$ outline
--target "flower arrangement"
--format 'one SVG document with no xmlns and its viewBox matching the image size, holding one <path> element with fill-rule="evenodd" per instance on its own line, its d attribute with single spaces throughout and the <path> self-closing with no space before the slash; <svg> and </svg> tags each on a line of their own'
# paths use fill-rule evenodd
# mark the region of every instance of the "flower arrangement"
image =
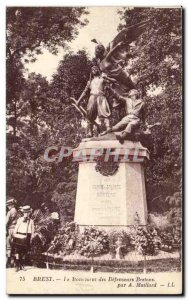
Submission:
<svg viewBox="0 0 188 300">
<path fill-rule="evenodd" d="M 92 227 L 88 227 L 86 228 L 85 228 L 83 233 L 78 237 L 76 248 L 78 253 L 81 255 L 88 257 L 93 257 L 108 253 L 109 251 L 109 242 L 108 235 L 105 231 Z"/>
</svg>

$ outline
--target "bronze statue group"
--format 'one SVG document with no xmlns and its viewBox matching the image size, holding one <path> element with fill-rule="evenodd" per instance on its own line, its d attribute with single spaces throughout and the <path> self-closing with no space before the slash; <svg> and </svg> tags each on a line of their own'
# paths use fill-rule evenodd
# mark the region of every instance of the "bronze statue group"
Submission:
<svg viewBox="0 0 188 300">
<path fill-rule="evenodd" d="M 130 58 L 130 45 L 141 32 L 148 23 L 144 22 L 122 30 L 109 45 L 106 49 L 101 43 L 94 39 L 91 41 L 97 44 L 95 48 L 95 56 L 91 70 L 90 78 L 84 90 L 76 103 L 77 107 L 81 107 L 80 103 L 85 97 L 88 91 L 90 92 L 87 108 L 86 117 L 88 121 L 88 130 L 87 137 L 90 138 L 95 134 L 93 129 L 97 119 L 105 126 L 105 131 L 97 133 L 100 135 L 105 135 L 114 131 L 116 137 L 119 141 L 121 143 L 132 138 L 137 128 L 139 128 L 141 123 L 145 121 L 144 112 L 144 104 L 139 91 L 125 70 L 125 66 Z M 113 108 L 120 106 L 125 108 L 125 115 L 112 126 L 111 127 L 110 118 Z M 108 95 L 113 96 L 114 101 L 113 105 L 109 105 Z M 144 134 L 150 133 L 148 127 Z"/>
</svg>

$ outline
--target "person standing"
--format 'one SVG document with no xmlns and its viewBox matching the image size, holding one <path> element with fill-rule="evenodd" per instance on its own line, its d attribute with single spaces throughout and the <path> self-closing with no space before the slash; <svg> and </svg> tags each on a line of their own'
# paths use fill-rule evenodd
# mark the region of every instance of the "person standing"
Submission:
<svg viewBox="0 0 188 300">
<path fill-rule="evenodd" d="M 22 207 L 22 210 L 23 216 L 18 219 L 14 230 L 14 234 L 13 241 L 15 249 L 15 261 L 16 271 L 23 270 L 24 270 L 25 260 L 26 255 L 30 249 L 31 245 L 31 240 L 33 239 L 34 235 L 34 223 L 30 216 L 32 211 L 30 207 L 30 206 L 27 205 Z"/>
<path fill-rule="evenodd" d="M 88 90 L 90 90 L 90 94 L 87 106 L 87 118 L 89 121 L 89 131 L 87 135 L 87 137 L 92 137 L 93 135 L 93 130 L 94 122 L 96 119 L 98 117 L 102 124 L 103 122 L 107 131 L 110 127 L 109 116 L 110 118 L 111 113 L 109 105 L 105 95 L 104 94 L 104 89 L 105 83 L 110 83 L 116 81 L 108 77 L 104 74 L 101 74 L 100 71 L 97 66 L 93 66 L 91 69 L 91 76 L 84 90 L 79 98 L 77 102 L 77 105 L 79 105 L 81 101 L 85 96 Z"/>
<path fill-rule="evenodd" d="M 11 257 L 13 248 L 12 241 L 13 235 L 17 220 L 18 216 L 18 213 L 16 207 L 15 208 L 16 200 L 13 198 L 9 199 L 6 204 L 7 206 L 8 211 L 6 217 L 6 226 L 7 236 L 6 241 L 7 255 L 7 259 L 6 266 L 7 268 L 11 267 Z"/>
</svg>

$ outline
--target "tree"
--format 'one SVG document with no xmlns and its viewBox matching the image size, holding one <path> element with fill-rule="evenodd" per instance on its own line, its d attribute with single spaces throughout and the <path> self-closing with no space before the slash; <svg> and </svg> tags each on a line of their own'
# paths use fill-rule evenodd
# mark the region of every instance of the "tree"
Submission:
<svg viewBox="0 0 188 300">
<path fill-rule="evenodd" d="M 29 62 L 34 62 L 44 48 L 48 49 L 52 54 L 57 54 L 58 47 L 67 47 L 67 43 L 73 40 L 78 33 L 78 28 L 87 24 L 87 20 L 82 21 L 80 17 L 87 14 L 86 8 L 76 8 L 70 7 L 64 8 L 32 7 L 8 7 L 7 10 L 7 129 L 7 190 L 9 194 L 15 196 L 21 206 L 26 203 L 33 205 L 31 207 L 39 207 L 42 202 L 50 200 L 58 182 L 63 178 L 63 169 L 58 163 L 50 164 L 43 160 L 43 155 L 45 148 L 52 145 L 57 142 L 58 124 L 56 109 L 61 110 L 62 103 L 57 101 L 57 105 L 49 89 L 48 82 L 41 75 L 31 74 L 27 79 L 25 75 L 25 63 Z"/>
<path fill-rule="evenodd" d="M 162 122 L 160 128 L 154 129 L 150 148 L 151 154 L 151 160 L 147 168 L 146 173 L 148 197 L 151 202 L 152 198 L 157 198 L 155 202 L 159 204 L 167 195 L 179 190 L 181 183 L 181 140 L 182 128 L 181 124 L 182 116 L 182 85 L 181 80 L 182 64 L 181 59 L 182 53 L 181 49 L 182 45 L 182 10 L 178 8 L 133 8 L 120 10 L 121 22 L 119 29 L 126 24 L 128 26 L 143 21 L 150 20 L 150 22 L 143 32 L 135 41 L 131 47 L 131 52 L 132 58 L 129 62 L 129 71 L 137 80 L 137 88 L 141 91 L 146 103 L 147 111 L 147 119 L 148 123 Z M 166 207 L 159 205 L 161 209 Z"/>
<path fill-rule="evenodd" d="M 30 74 L 21 90 L 19 104 L 19 110 L 17 106 L 17 119 L 20 126 L 17 126 L 17 133 L 16 140 L 12 138 L 11 131 L 7 136 L 7 189 L 10 194 L 15 196 L 20 204 L 30 203 L 34 208 L 40 207 L 41 203 L 46 202 L 53 210 L 54 205 L 59 208 L 62 222 L 73 219 L 76 193 L 76 183 L 78 170 L 77 163 L 73 163 L 70 156 L 61 162 L 55 161 L 50 163 L 45 161 L 43 157 L 45 149 L 50 146 L 54 145 L 58 147 L 65 146 L 76 147 L 83 133 L 81 125 L 81 119 L 79 114 L 70 103 L 69 97 L 72 96 L 78 97 L 85 85 L 89 77 L 90 69 L 90 61 L 84 51 L 74 54 L 67 54 L 61 62 L 56 73 L 50 85 L 42 75 Z M 72 130 L 76 127 L 76 130 Z"/>
<path fill-rule="evenodd" d="M 42 54 L 42 48 L 47 48 L 51 53 L 56 54 L 58 53 L 58 47 L 65 47 L 67 43 L 73 40 L 78 33 L 78 27 L 81 27 L 87 24 L 87 20 L 81 21 L 80 16 L 88 13 L 84 7 L 7 7 L 7 55 L 10 60 L 12 60 L 16 57 L 23 57 L 24 53 L 28 55 L 25 61 L 29 60 L 34 61 L 36 54 Z"/>
<path fill-rule="evenodd" d="M 80 51 L 75 54 L 71 53 L 67 54 L 64 58 L 60 63 L 56 74 L 54 74 L 53 79 L 50 86 L 50 93 L 49 97 L 53 100 L 54 105 L 52 106 L 56 115 L 56 120 L 59 120 L 54 122 L 54 134 L 56 134 L 57 140 L 61 143 L 66 141 L 66 146 L 76 147 L 80 141 L 83 135 L 83 130 L 81 126 L 81 115 L 75 109 L 71 104 L 70 96 L 76 98 L 77 100 L 85 87 L 90 75 L 91 62 L 88 57 L 85 51 Z"/>
<path fill-rule="evenodd" d="M 13 195 L 24 204 L 25 203 L 30 203 L 31 199 L 32 199 L 34 206 L 38 196 L 41 198 L 39 202 L 43 200 L 44 196 L 41 197 L 41 194 L 45 194 L 48 184 L 42 180 L 49 172 L 50 174 L 51 167 L 43 162 L 41 158 L 44 148 L 48 141 L 48 126 L 43 115 L 43 111 L 45 111 L 46 99 L 46 93 L 48 85 L 46 79 L 39 75 L 31 74 L 23 87 L 21 92 L 19 101 L 17 103 L 17 123 L 16 138 L 11 131 L 7 133 L 7 189 L 9 193 Z"/>
<path fill-rule="evenodd" d="M 37 54 L 41 54 L 44 48 L 48 49 L 51 53 L 56 54 L 58 53 L 58 47 L 66 47 L 68 42 L 72 41 L 78 33 L 78 27 L 81 27 L 87 24 L 87 20 L 81 21 L 80 17 L 87 14 L 86 9 L 82 7 L 78 8 L 68 7 L 61 8 L 43 7 L 7 7 L 7 25 L 6 30 L 7 38 L 6 42 L 7 58 L 7 105 L 8 125 L 12 126 L 14 131 L 14 137 L 16 136 L 17 128 L 17 106 L 19 106 L 20 94 L 25 83 L 24 70 L 23 62 L 35 62 Z"/>
<path fill-rule="evenodd" d="M 83 90 L 89 78 L 91 63 L 85 51 L 80 51 L 76 54 L 68 53 L 60 63 L 56 74 L 54 74 L 49 91 L 49 98 L 51 98 L 51 106 L 52 112 L 47 114 L 48 116 L 52 115 L 50 122 L 54 140 L 53 141 L 56 145 L 63 146 L 68 146 L 74 148 L 78 145 L 84 133 L 84 131 L 81 125 L 81 116 L 71 104 L 70 97 L 78 98 Z M 65 159 L 59 164 L 59 168 L 61 168 L 61 178 L 57 185 L 57 186 L 53 193 L 52 200 L 54 202 L 61 208 L 61 219 L 65 221 L 69 221 L 73 218 L 74 214 L 78 168 L 78 164 L 76 162 L 72 162 L 72 157 Z"/>
</svg>

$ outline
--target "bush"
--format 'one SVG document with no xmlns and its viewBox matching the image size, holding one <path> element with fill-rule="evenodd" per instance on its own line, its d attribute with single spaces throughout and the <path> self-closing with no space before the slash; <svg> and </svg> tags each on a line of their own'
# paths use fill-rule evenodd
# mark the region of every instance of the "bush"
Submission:
<svg viewBox="0 0 188 300">
<path fill-rule="evenodd" d="M 76 239 L 76 226 L 74 222 L 70 222 L 65 224 L 54 237 L 53 241 L 52 241 L 48 250 L 49 253 L 67 255 L 69 255 L 75 251 Z"/>
<path fill-rule="evenodd" d="M 170 252 L 175 250 L 176 249 L 180 249 L 181 247 L 181 227 L 177 226 L 168 226 L 170 227 L 166 227 L 165 230 L 164 230 L 160 232 L 159 233 L 161 240 L 161 242 L 160 249 L 164 251 Z"/>
<path fill-rule="evenodd" d="M 142 255 L 154 255 L 156 252 L 154 237 L 154 233 L 149 228 L 142 226 L 137 226 L 136 225 L 134 234 L 132 235 L 133 243 L 137 252 Z"/>
</svg>

